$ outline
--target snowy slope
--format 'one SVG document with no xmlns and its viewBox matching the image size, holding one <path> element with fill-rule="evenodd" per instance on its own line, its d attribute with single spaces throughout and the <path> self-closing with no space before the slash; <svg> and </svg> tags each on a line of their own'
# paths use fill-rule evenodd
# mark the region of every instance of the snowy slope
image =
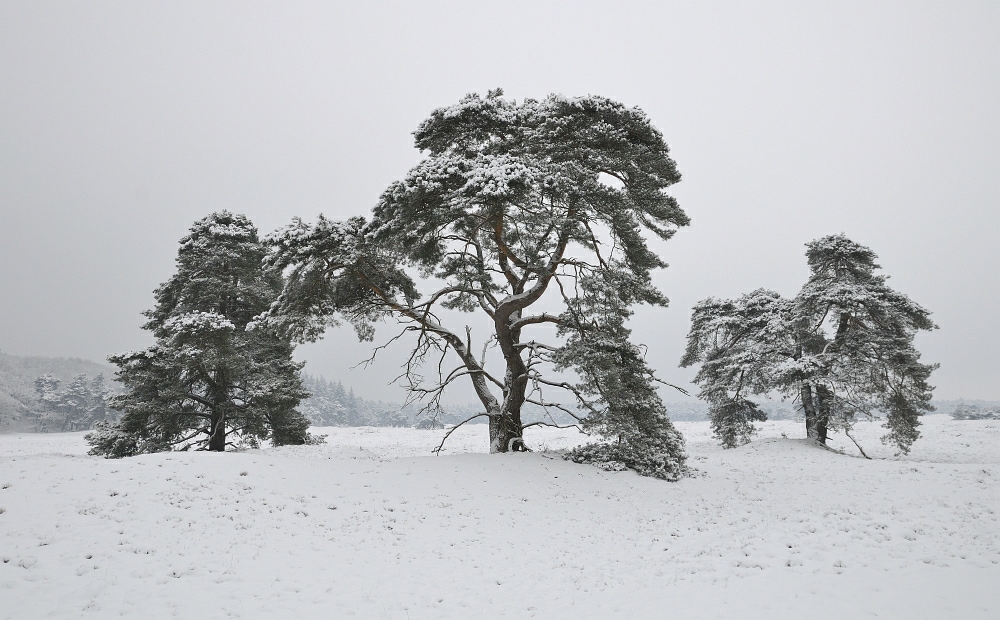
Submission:
<svg viewBox="0 0 1000 620">
<path fill-rule="evenodd" d="M 426 456 L 442 435 L 440 431 L 356 428 L 312 429 L 329 436 L 329 444 L 222 454 L 172 453 L 112 461 L 86 456 L 81 434 L 0 435 L 0 618 L 166 617 L 323 618 L 993 618 L 1000 617 L 1000 421 L 953 421 L 944 416 L 928 416 L 912 455 L 898 460 L 878 444 L 876 425 L 861 424 L 855 435 L 875 461 L 858 458 L 853 447 L 843 455 L 805 443 L 800 426 L 790 421 L 766 423 L 761 437 L 749 446 L 724 452 L 709 440 L 707 422 L 678 423 L 700 476 L 671 483 L 569 463 L 547 453 L 488 455 L 484 427 L 460 428 L 441 457 Z M 533 429 L 528 444 L 560 449 L 579 441 L 569 430 Z"/>
</svg>

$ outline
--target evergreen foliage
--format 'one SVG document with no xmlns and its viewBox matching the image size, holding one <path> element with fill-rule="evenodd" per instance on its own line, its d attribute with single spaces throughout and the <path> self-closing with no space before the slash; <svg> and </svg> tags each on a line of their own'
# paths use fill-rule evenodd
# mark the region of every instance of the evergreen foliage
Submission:
<svg viewBox="0 0 1000 620">
<path fill-rule="evenodd" d="M 312 226 L 298 220 L 268 239 L 273 248 L 269 264 L 287 275 L 284 291 L 260 323 L 282 329 L 297 340 L 313 340 L 342 319 L 352 324 L 362 339 L 372 339 L 375 321 L 392 316 L 417 336 L 404 376 L 413 395 L 436 407 L 443 390 L 456 379 L 469 377 L 489 421 L 491 452 L 524 449 L 522 407 L 531 404 L 577 417 L 577 410 L 587 411 L 581 423 L 614 445 L 636 441 L 661 453 L 667 479 L 679 474 L 683 461 L 683 441 L 667 417 L 653 379 L 625 325 L 635 303 L 665 305 L 667 300 L 651 283 L 650 271 L 667 266 L 648 246 L 644 232 L 667 240 L 689 219 L 664 189 L 681 179 L 661 135 L 642 111 L 597 96 L 508 101 L 498 89 L 484 97 L 469 95 L 455 105 L 435 110 L 413 135 L 427 157 L 383 193 L 369 221 L 360 217 L 337 223 L 322 217 Z M 444 327 L 435 311 L 439 308 L 482 313 L 493 326 L 484 344 L 499 349 L 503 372 L 490 373 L 485 352 L 478 356 L 470 334 Z M 432 276 L 445 286 L 421 299 L 413 275 Z M 555 325 L 564 344 L 523 334 L 538 325 Z M 417 370 L 431 355 L 439 371 L 431 382 Z M 460 361 L 452 370 L 436 364 L 452 351 Z M 551 375 L 563 369 L 581 378 L 576 384 Z M 544 297 L 545 307 L 562 306 L 558 314 L 536 311 Z"/>
<path fill-rule="evenodd" d="M 64 432 L 88 429 L 97 423 L 116 417 L 107 402 L 112 393 L 105 383 L 103 375 L 99 375 L 90 380 L 86 374 L 77 375 L 64 390 L 59 389 L 61 381 L 49 373 L 35 379 L 35 389 L 42 407 L 42 411 L 38 421 L 38 429 L 42 431 L 55 430 Z"/>
<path fill-rule="evenodd" d="M 352 390 L 346 390 L 340 382 L 333 383 L 322 378 L 303 374 L 302 378 L 304 387 L 310 394 L 309 398 L 303 400 L 299 408 L 312 424 L 318 426 L 356 426 L 403 427 L 411 425 L 410 417 L 397 406 L 383 404 L 382 402 L 371 402 L 355 396 Z"/>
<path fill-rule="evenodd" d="M 804 414 L 809 437 L 825 443 L 829 430 L 849 430 L 857 416 L 873 417 L 876 411 L 884 412 L 886 433 L 881 440 L 906 454 L 919 435 L 919 416 L 930 410 L 931 386 L 926 382 L 936 365 L 922 364 L 912 342 L 917 331 L 935 329 L 927 311 L 886 284 L 887 277 L 877 273 L 876 254 L 842 235 L 831 235 L 807 244 L 807 260 L 812 274 L 797 296 L 790 301 L 771 291 L 758 290 L 734 300 L 706 299 L 695 306 L 682 367 L 702 363 L 695 380 L 701 387 L 699 397 L 709 402 L 714 433 L 724 446 L 732 447 L 748 441 L 755 421 L 766 417 L 747 397 L 774 394 L 798 400 Z"/>
<path fill-rule="evenodd" d="M 281 289 L 281 274 L 261 268 L 266 248 L 259 240 L 256 229 L 246 217 L 222 211 L 197 221 L 180 243 L 175 274 L 155 291 L 156 306 L 145 313 L 149 320 L 144 327 L 155 335 L 157 342 L 146 350 L 113 355 L 108 359 L 119 367 L 117 378 L 128 391 L 112 398 L 112 406 L 124 412 L 118 423 L 102 425 L 86 439 L 92 444 L 91 453 L 114 457 L 176 449 L 203 449 L 222 451 L 229 445 L 255 446 L 266 438 L 276 445 L 306 443 L 308 422 L 295 407 L 306 394 L 298 377 L 302 365 L 291 360 L 293 348 L 289 340 L 268 329 L 246 329 L 251 318 L 267 309 Z"/>
</svg>

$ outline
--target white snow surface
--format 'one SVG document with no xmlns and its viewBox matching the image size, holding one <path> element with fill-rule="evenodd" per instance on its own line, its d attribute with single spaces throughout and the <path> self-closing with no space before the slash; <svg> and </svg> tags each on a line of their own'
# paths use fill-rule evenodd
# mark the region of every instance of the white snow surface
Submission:
<svg viewBox="0 0 1000 620">
<path fill-rule="evenodd" d="M 753 444 L 725 451 L 711 441 L 707 422 L 680 422 L 697 476 L 673 483 L 567 462 L 556 451 L 581 442 L 574 430 L 528 429 L 525 439 L 537 452 L 489 456 L 485 426 L 465 426 L 454 433 L 442 457 L 429 454 L 444 432 L 409 429 L 319 428 L 311 431 L 328 435 L 328 444 L 226 453 L 171 453 L 110 460 L 87 456 L 83 433 L 0 435 L 0 618 L 515 618 L 1000 618 L 1000 421 L 955 421 L 940 415 L 924 417 L 923 434 L 908 457 L 896 457 L 878 442 L 878 424 L 859 424 L 854 435 L 874 460 L 864 460 L 842 434 L 831 443 L 844 454 L 807 443 L 800 423 L 769 421 Z"/>
</svg>

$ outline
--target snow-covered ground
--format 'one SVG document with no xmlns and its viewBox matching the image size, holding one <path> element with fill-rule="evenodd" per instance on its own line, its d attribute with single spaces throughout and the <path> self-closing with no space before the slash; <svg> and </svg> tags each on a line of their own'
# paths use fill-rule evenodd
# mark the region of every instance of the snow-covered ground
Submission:
<svg viewBox="0 0 1000 620">
<path fill-rule="evenodd" d="M 800 423 L 770 421 L 754 444 L 724 452 L 710 440 L 707 422 L 679 423 L 699 475 L 674 484 L 570 463 L 545 452 L 488 456 L 485 426 L 464 427 L 454 434 L 443 457 L 428 456 L 443 432 L 406 429 L 313 429 L 329 436 L 326 445 L 224 453 L 171 453 L 115 461 L 88 457 L 81 434 L 0 435 L 0 618 L 84 617 L 180 618 L 742 618 L 1000 618 L 1000 421 L 954 421 L 940 415 L 926 417 L 922 437 L 909 457 L 896 458 L 878 443 L 878 425 L 860 424 L 854 435 L 874 460 L 864 460 L 842 435 L 833 442 L 844 455 L 805 443 Z M 526 434 L 529 445 L 558 450 L 580 441 L 570 430 L 532 429 Z"/>
</svg>

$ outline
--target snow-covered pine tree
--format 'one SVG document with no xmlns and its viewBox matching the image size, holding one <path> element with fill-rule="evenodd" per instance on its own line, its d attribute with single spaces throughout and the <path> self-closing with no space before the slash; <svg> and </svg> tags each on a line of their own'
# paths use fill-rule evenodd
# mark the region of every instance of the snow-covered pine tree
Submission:
<svg viewBox="0 0 1000 620">
<path fill-rule="evenodd" d="M 221 211 L 197 221 L 179 244 L 176 273 L 155 291 L 156 306 L 145 314 L 149 320 L 144 327 L 152 332 L 157 342 L 146 350 L 110 356 L 109 360 L 120 367 L 116 375 L 128 392 L 112 398 L 112 406 L 124 412 L 118 423 L 101 425 L 98 431 L 87 436 L 93 453 L 113 457 L 177 449 L 202 449 L 221 451 L 234 444 L 254 445 L 267 438 L 277 445 L 306 442 L 308 422 L 295 408 L 306 395 L 298 375 L 302 365 L 291 360 L 293 348 L 289 340 L 266 328 L 246 329 L 252 318 L 267 309 L 282 288 L 281 274 L 261 268 L 266 251 L 253 224 L 244 216 Z"/>
<path fill-rule="evenodd" d="M 91 380 L 89 387 L 89 396 L 88 413 L 89 421 L 88 428 L 99 422 L 110 421 L 117 419 L 117 412 L 109 406 L 109 400 L 114 395 L 114 391 L 107 385 L 103 374 L 99 374 Z"/>
<path fill-rule="evenodd" d="M 58 411 L 57 406 L 59 398 L 59 387 L 62 381 L 50 374 L 45 374 L 35 379 L 34 384 L 35 389 L 40 405 L 41 410 L 37 424 L 40 431 L 47 431 L 54 421 L 54 413 Z"/>
<path fill-rule="evenodd" d="M 372 339 L 374 322 L 392 316 L 417 336 L 405 377 L 412 395 L 426 398 L 433 408 L 447 385 L 466 376 L 471 381 L 489 425 L 491 452 L 524 449 L 522 407 L 531 404 L 576 416 L 579 410 L 590 411 L 583 424 L 616 445 L 637 441 L 649 463 L 636 469 L 670 479 L 683 470 L 683 441 L 667 417 L 649 368 L 643 364 L 624 322 L 635 304 L 666 305 L 667 299 L 651 284 L 650 271 L 667 265 L 649 248 L 645 233 L 667 240 L 689 219 L 664 189 L 681 179 L 662 136 L 643 112 L 597 96 L 510 101 L 497 89 L 484 98 L 471 94 L 455 105 L 436 110 L 415 130 L 416 146 L 428 153 L 425 159 L 383 193 L 369 222 L 359 217 L 336 223 L 321 217 L 313 226 L 298 220 L 272 237 L 271 264 L 287 274 L 285 290 L 264 321 L 287 330 L 298 340 L 315 340 L 341 318 L 353 324 L 362 339 Z M 500 372 L 490 372 L 469 331 L 449 329 L 438 319 L 437 308 L 481 313 L 492 327 L 480 344 L 499 348 Z M 458 356 L 455 368 L 442 368 L 428 384 L 418 370 L 427 356 L 444 360 L 451 351 Z M 408 269 L 444 282 L 444 286 L 422 299 Z M 566 354 L 560 341 L 527 334 L 544 325 L 554 326 L 573 354 Z M 557 366 L 584 379 L 575 385 L 556 373 Z M 560 308 L 554 315 L 538 308 Z"/>
<path fill-rule="evenodd" d="M 775 369 L 794 355 L 793 304 L 774 292 L 760 289 L 734 300 L 705 299 L 695 306 L 686 351 L 680 365 L 688 366 L 701 361 L 701 367 L 694 381 L 702 387 L 698 397 L 709 403 L 709 415 L 714 433 L 724 447 L 734 447 L 749 441 L 755 429 L 753 422 L 766 419 L 766 415 L 747 397 L 765 394 L 775 389 Z"/>
<path fill-rule="evenodd" d="M 62 431 L 73 431 L 89 428 L 91 421 L 91 407 L 93 399 L 90 389 L 90 382 L 84 373 L 74 378 L 60 395 L 55 408 L 60 413 Z"/>
<path fill-rule="evenodd" d="M 707 299 L 695 306 L 682 367 L 702 363 L 695 381 L 702 387 L 699 396 L 710 403 L 714 433 L 727 448 L 749 440 L 754 421 L 765 416 L 746 396 L 772 394 L 797 399 L 804 413 L 808 437 L 825 443 L 829 430 L 849 430 L 857 416 L 873 417 L 876 411 L 886 415 L 884 441 L 906 454 L 918 436 L 919 416 L 933 409 L 930 404 L 932 388 L 927 382 L 936 365 L 922 364 L 913 343 L 916 332 L 935 328 L 928 311 L 887 285 L 887 277 L 877 273 L 876 254 L 842 235 L 831 235 L 806 244 L 810 278 L 795 298 L 787 301 L 772 291 L 759 290 L 732 301 Z"/>
</svg>

